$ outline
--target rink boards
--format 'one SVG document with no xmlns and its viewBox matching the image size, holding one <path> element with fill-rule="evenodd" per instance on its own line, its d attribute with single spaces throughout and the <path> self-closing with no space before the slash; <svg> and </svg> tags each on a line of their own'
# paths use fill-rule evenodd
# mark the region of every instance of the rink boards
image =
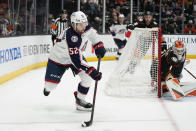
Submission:
<svg viewBox="0 0 196 131">
<path fill-rule="evenodd" d="M 51 36 L 49 35 L 45 35 L 41 36 L 24 36 L 18 37 L 0 38 L 1 47 L 0 48 L 0 84 L 1 84 L 22 74 L 30 70 L 37 68 L 46 66 L 47 58 L 48 60 L 49 51 L 52 45 Z M 164 35 L 165 39 L 169 46 L 170 45 L 176 40 L 176 39 L 184 41 L 185 44 L 187 48 L 187 58 L 196 58 L 196 36 L 194 35 Z M 101 39 L 102 39 L 107 51 L 106 55 L 105 56 L 102 60 L 115 60 L 115 56 L 117 51 L 117 47 L 114 43 L 113 39 L 111 35 L 101 35 Z M 84 55 L 87 59 L 87 61 L 96 61 L 97 59 L 94 53 L 94 50 L 90 41 L 88 41 L 88 43 L 84 53 Z"/>
</svg>

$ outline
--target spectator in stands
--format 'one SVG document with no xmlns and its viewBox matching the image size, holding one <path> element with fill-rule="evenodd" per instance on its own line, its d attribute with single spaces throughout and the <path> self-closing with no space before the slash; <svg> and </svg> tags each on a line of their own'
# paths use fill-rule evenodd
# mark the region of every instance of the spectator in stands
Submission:
<svg viewBox="0 0 196 131">
<path fill-rule="evenodd" d="M 118 4 L 122 5 L 126 3 L 126 0 L 115 0 L 115 4 Z"/>
<path fill-rule="evenodd" d="M 181 29 L 182 26 L 177 24 L 175 18 L 173 22 L 171 25 L 173 29 L 172 35 L 173 34 L 180 34 L 182 31 L 182 27 Z"/>
<path fill-rule="evenodd" d="M 1 28 L 1 33 L 3 36 L 7 36 L 12 34 L 13 32 L 14 27 L 12 26 L 11 25 L 9 18 L 9 11 L 5 11 L 8 12 L 3 14 L 2 15 L 0 19 L 2 20 L 0 20 Z"/>
<path fill-rule="evenodd" d="M 113 24 L 117 24 L 118 22 L 118 15 L 115 13 L 113 13 L 108 25 L 111 26 Z"/>
<path fill-rule="evenodd" d="M 162 26 L 162 33 L 165 34 L 171 34 L 171 25 L 170 27 L 169 23 L 167 19 Z"/>
<path fill-rule="evenodd" d="M 88 1 L 85 3 L 83 8 L 86 13 L 87 14 L 89 23 L 90 23 L 94 20 L 93 19 L 95 16 L 97 12 L 95 5 L 95 3 L 90 0 L 86 0 Z"/>
<path fill-rule="evenodd" d="M 4 35 L 2 34 L 3 30 L 4 19 L 2 14 L 0 12 L 0 36 Z"/>
<path fill-rule="evenodd" d="M 145 0 L 144 3 L 144 9 L 145 11 L 149 11 L 152 12 L 153 11 L 152 6 L 153 8 L 152 3 L 153 0 Z"/>
<path fill-rule="evenodd" d="M 186 9 L 185 12 L 191 15 L 192 15 L 193 11 L 193 2 L 190 0 L 188 0 L 184 3 L 186 3 L 185 6 Z"/>
<path fill-rule="evenodd" d="M 16 28 L 15 30 L 16 32 L 15 31 L 16 35 L 24 35 L 25 28 L 24 24 L 24 20 L 23 17 L 19 16 L 17 22 L 15 24 L 15 28 Z"/>
<path fill-rule="evenodd" d="M 93 21 L 92 22 L 93 27 L 97 30 L 98 33 L 101 33 L 102 28 L 101 23 L 102 25 L 102 21 L 99 17 L 95 17 Z"/>
<path fill-rule="evenodd" d="M 130 21 L 130 17 L 131 17 L 130 13 L 128 13 L 125 19 L 125 24 L 130 24 L 131 22 Z"/>
<path fill-rule="evenodd" d="M 189 20 L 187 25 L 185 26 L 184 31 L 185 34 L 195 34 L 196 32 L 196 30 L 194 26 L 193 25 L 193 21 L 191 20 Z"/>
<path fill-rule="evenodd" d="M 53 15 L 51 14 L 49 14 L 48 21 L 48 26 L 46 22 L 45 23 L 45 27 L 46 27 L 48 31 L 47 33 L 48 35 L 51 31 L 52 27 L 51 27 L 54 23 L 55 20 Z"/>
<path fill-rule="evenodd" d="M 169 6 L 170 5 L 166 5 L 165 8 L 166 10 L 165 14 L 166 12 L 166 18 L 172 18 L 172 16 L 173 12 Z"/>
<path fill-rule="evenodd" d="M 182 12 L 182 8 L 180 7 L 178 3 L 177 4 L 176 2 L 175 7 L 173 10 L 173 15 L 175 19 L 176 19 L 178 24 L 181 23 L 183 16 Z"/>
</svg>

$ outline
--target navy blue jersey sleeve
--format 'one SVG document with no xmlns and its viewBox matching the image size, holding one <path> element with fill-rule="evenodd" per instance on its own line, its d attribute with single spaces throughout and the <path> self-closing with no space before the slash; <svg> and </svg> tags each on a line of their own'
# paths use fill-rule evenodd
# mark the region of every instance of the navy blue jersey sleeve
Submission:
<svg viewBox="0 0 196 131">
<path fill-rule="evenodd" d="M 82 62 L 82 61 L 86 61 L 84 57 L 83 57 L 81 53 L 80 48 L 82 41 L 82 39 L 80 35 L 79 36 L 76 32 L 75 33 L 71 27 L 67 32 L 66 37 L 67 42 L 69 51 L 69 54 L 73 65 L 79 70 L 84 70 L 84 71 L 88 70 L 89 66 L 87 64 L 83 63 Z"/>
</svg>

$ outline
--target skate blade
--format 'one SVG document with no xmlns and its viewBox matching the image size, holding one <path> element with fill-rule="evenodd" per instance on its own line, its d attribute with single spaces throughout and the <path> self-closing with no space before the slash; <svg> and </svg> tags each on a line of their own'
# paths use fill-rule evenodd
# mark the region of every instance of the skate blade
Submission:
<svg viewBox="0 0 196 131">
<path fill-rule="evenodd" d="M 76 106 L 76 110 L 81 111 L 89 112 L 92 111 L 92 108 L 85 108 L 81 106 L 77 105 Z"/>
</svg>

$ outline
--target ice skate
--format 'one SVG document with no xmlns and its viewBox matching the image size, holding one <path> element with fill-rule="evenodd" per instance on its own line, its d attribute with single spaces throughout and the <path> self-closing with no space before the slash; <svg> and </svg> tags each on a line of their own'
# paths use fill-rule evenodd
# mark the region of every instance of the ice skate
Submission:
<svg viewBox="0 0 196 131">
<path fill-rule="evenodd" d="M 76 110 L 83 111 L 91 111 L 92 109 L 92 104 L 87 102 L 84 100 L 78 98 L 77 95 L 77 91 L 75 91 L 74 94 L 76 101 Z"/>
<path fill-rule="evenodd" d="M 47 91 L 44 87 L 44 91 L 43 92 L 45 96 L 48 96 L 50 93 L 50 91 Z"/>
</svg>

